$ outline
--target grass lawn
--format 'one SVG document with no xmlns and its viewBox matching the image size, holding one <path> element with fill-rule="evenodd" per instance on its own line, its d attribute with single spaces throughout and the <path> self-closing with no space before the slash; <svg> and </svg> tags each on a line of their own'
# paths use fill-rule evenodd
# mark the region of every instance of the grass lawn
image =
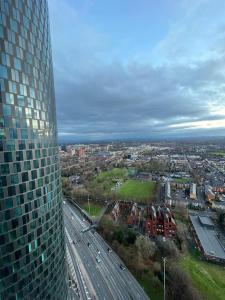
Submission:
<svg viewBox="0 0 225 300">
<path fill-rule="evenodd" d="M 98 204 L 92 203 L 90 201 L 90 215 L 93 217 L 98 217 L 100 215 L 103 208 L 103 207 Z M 83 203 L 85 204 L 81 204 L 81 208 L 84 209 L 89 215 L 89 207 L 88 203 Z"/>
<path fill-rule="evenodd" d="M 126 176 L 128 172 L 126 168 L 116 168 L 112 169 L 113 170 L 103 172 L 98 175 L 97 174 L 96 180 L 100 182 L 103 180 L 107 179 L 122 178 Z"/>
<path fill-rule="evenodd" d="M 225 269 L 221 266 L 220 266 L 202 261 L 198 258 L 190 254 L 186 254 L 181 260 L 181 265 L 185 271 L 189 274 L 192 280 L 194 286 L 200 291 L 202 295 L 206 296 L 206 299 L 213 300 L 225 300 Z"/>
<path fill-rule="evenodd" d="M 112 194 L 111 188 L 114 187 L 118 179 L 122 180 L 123 181 L 126 176 L 127 176 L 128 172 L 126 168 L 115 168 L 111 170 L 103 172 L 93 177 L 89 183 L 89 187 L 90 191 L 97 192 L 95 193 L 100 194 L 106 197 L 107 197 Z"/>
<path fill-rule="evenodd" d="M 154 193 L 155 187 L 155 183 L 153 182 L 142 182 L 134 180 L 129 180 L 125 182 L 121 185 L 121 187 L 116 192 L 117 194 L 121 199 L 128 200 L 145 201 L 149 199 Z"/>
<path fill-rule="evenodd" d="M 189 177 L 191 178 L 172 178 L 172 182 L 173 181 L 177 183 L 186 183 L 194 181 L 193 180 L 193 178 Z"/>
<path fill-rule="evenodd" d="M 154 287 L 152 282 L 152 278 L 151 277 L 146 275 L 145 277 L 141 279 L 137 279 L 139 283 L 142 287 L 146 293 L 150 298 L 152 300 L 159 300 L 163 299 L 163 287 L 159 288 L 160 287 Z"/>
</svg>

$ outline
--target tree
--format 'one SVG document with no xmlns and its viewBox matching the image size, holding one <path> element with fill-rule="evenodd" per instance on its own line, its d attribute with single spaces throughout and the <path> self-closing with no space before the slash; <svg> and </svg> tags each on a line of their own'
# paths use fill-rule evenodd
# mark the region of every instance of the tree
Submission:
<svg viewBox="0 0 225 300">
<path fill-rule="evenodd" d="M 144 259 L 148 259 L 153 257 L 155 253 L 157 248 L 155 242 L 152 241 L 146 236 L 141 235 L 137 237 L 135 244 L 138 250 L 139 255 Z"/>
<path fill-rule="evenodd" d="M 173 258 L 177 257 L 179 253 L 176 245 L 173 240 L 168 239 L 164 241 L 161 237 L 158 237 L 157 239 L 157 243 L 158 249 L 160 253 L 159 254 L 160 257 L 173 257 Z"/>
<path fill-rule="evenodd" d="M 225 213 L 220 213 L 218 217 L 218 220 L 219 224 L 224 231 L 225 227 Z"/>
<path fill-rule="evenodd" d="M 167 285 L 168 285 L 167 292 L 167 299 L 176 300 L 181 300 L 179 299 L 186 300 L 190 300 L 190 299 L 194 300 L 198 300 L 202 299 L 197 290 L 194 288 L 190 279 L 187 275 L 181 268 L 176 265 L 172 264 L 174 265 L 169 265 L 167 269 L 168 280 Z"/>
<path fill-rule="evenodd" d="M 128 244 L 134 244 L 136 240 L 136 233 L 132 230 L 128 229 L 126 236 L 126 240 Z"/>
<path fill-rule="evenodd" d="M 113 242 L 113 238 L 115 226 L 112 220 L 109 216 L 103 216 L 99 224 L 98 231 L 101 232 L 103 237 L 107 240 L 111 242 L 112 240 Z"/>
<path fill-rule="evenodd" d="M 186 239 L 185 240 L 187 229 L 187 225 L 183 223 L 179 222 L 177 222 L 177 226 L 176 239 L 177 244 L 180 250 L 182 251 L 186 249 L 185 241 Z"/>
<path fill-rule="evenodd" d="M 124 234 L 123 230 L 119 229 L 118 229 L 114 231 L 113 238 L 113 239 L 117 240 L 121 245 L 124 241 Z"/>
</svg>

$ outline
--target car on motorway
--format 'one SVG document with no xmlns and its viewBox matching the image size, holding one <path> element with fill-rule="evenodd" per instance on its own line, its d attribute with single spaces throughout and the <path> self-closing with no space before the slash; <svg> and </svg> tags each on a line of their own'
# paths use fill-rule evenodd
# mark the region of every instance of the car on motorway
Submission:
<svg viewBox="0 0 225 300">
<path fill-rule="evenodd" d="M 75 244 L 75 241 L 73 239 L 72 243 Z"/>
<path fill-rule="evenodd" d="M 100 263 L 101 261 L 101 259 L 98 255 L 96 258 L 97 263 Z"/>
<path fill-rule="evenodd" d="M 113 250 L 108 247 L 107 250 L 110 254 L 112 251 Z"/>
<path fill-rule="evenodd" d="M 119 266 L 121 270 L 125 270 L 126 269 L 121 263 Z"/>
<path fill-rule="evenodd" d="M 100 254 L 100 250 L 98 249 L 97 248 L 97 253 Z"/>
<path fill-rule="evenodd" d="M 91 243 L 89 242 L 88 241 L 87 246 L 90 247 Z"/>
</svg>

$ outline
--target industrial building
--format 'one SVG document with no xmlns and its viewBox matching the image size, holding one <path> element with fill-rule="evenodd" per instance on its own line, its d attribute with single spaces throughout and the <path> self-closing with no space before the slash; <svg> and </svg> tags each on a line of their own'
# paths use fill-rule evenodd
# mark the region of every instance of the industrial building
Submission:
<svg viewBox="0 0 225 300">
<path fill-rule="evenodd" d="M 217 262 L 224 263 L 225 263 L 225 249 L 220 239 L 220 237 L 216 230 L 214 225 L 210 218 L 208 216 L 194 215 L 190 215 L 189 218 L 190 218 L 191 228 L 197 245 L 202 254 L 205 259 Z"/>
</svg>

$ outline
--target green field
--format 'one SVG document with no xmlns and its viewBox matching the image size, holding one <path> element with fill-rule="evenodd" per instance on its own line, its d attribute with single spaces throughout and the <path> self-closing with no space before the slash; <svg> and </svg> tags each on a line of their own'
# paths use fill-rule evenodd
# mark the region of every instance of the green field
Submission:
<svg viewBox="0 0 225 300">
<path fill-rule="evenodd" d="M 200 292 L 200 293 L 206 297 L 206 299 L 213 300 L 225 300 L 225 269 L 221 266 L 206 262 L 202 261 L 190 254 L 184 256 L 181 260 L 181 265 L 186 272 L 188 273 L 192 280 L 193 284 Z"/>
<path fill-rule="evenodd" d="M 119 198 L 126 200 L 133 200 L 141 202 L 144 201 L 144 202 L 152 197 L 154 193 L 155 187 L 155 183 L 153 182 L 142 182 L 134 180 L 129 180 L 125 182 L 124 182 L 120 188 L 116 192 Z"/>
<path fill-rule="evenodd" d="M 152 300 L 159 300 L 163 299 L 163 290 L 162 286 L 158 287 L 159 286 L 154 286 L 152 278 L 148 275 L 145 276 L 145 277 L 141 279 L 137 278 L 137 279 L 139 283 L 143 288 L 146 293 L 150 298 Z"/>
<path fill-rule="evenodd" d="M 103 172 L 93 177 L 89 183 L 89 190 L 96 193 L 106 197 L 110 196 L 112 194 L 111 189 L 113 187 L 114 187 L 118 179 L 122 180 L 123 181 L 126 177 L 128 172 L 126 168 L 115 168 L 111 170 Z"/>
<path fill-rule="evenodd" d="M 90 216 L 93 217 L 97 217 L 101 214 L 103 207 L 97 204 L 93 203 L 90 202 Z M 81 204 L 81 208 L 84 209 L 89 215 L 89 207 L 88 203 L 83 203 L 85 204 Z"/>
<path fill-rule="evenodd" d="M 126 168 L 115 168 L 109 171 L 105 171 L 101 173 L 96 176 L 96 180 L 97 182 L 101 182 L 107 180 L 112 180 L 116 178 L 124 178 L 127 174 L 128 172 Z"/>
<path fill-rule="evenodd" d="M 225 156 L 225 151 L 219 151 L 215 152 L 212 152 L 213 155 L 220 156 Z"/>
<path fill-rule="evenodd" d="M 193 182 L 193 178 L 173 178 L 172 180 L 177 183 L 186 183 Z"/>
</svg>

